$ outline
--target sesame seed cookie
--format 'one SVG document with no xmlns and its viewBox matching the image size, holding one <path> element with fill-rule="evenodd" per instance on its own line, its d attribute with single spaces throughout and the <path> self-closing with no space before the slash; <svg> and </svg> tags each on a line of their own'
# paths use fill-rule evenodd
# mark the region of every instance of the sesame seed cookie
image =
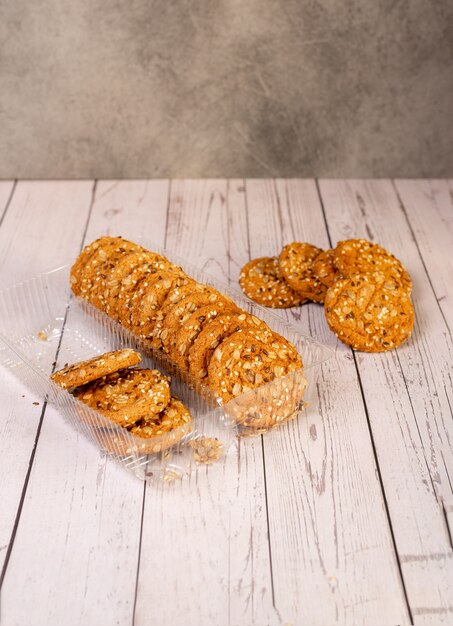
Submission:
<svg viewBox="0 0 453 626">
<path fill-rule="evenodd" d="M 328 249 L 321 252 L 313 261 L 311 267 L 313 273 L 318 280 L 327 287 L 331 287 L 338 279 L 342 278 L 341 274 L 334 264 L 335 252 L 333 249 Z"/>
<path fill-rule="evenodd" d="M 116 307 L 118 320 L 128 329 L 132 329 L 131 317 L 134 307 L 138 305 L 149 280 L 158 272 L 153 264 L 145 263 L 137 267 L 127 276 L 122 279 L 120 288 L 118 294 Z"/>
<path fill-rule="evenodd" d="M 209 321 L 196 338 L 189 350 L 188 359 L 189 371 L 191 375 L 198 379 L 205 379 L 207 375 L 208 366 L 214 351 L 222 341 L 232 334 L 250 326 L 270 330 L 264 322 L 256 317 L 245 312 L 244 310 L 238 313 L 227 312 L 220 315 L 213 320 Z"/>
<path fill-rule="evenodd" d="M 290 285 L 279 275 L 279 263 L 277 257 L 263 257 L 252 260 L 243 267 L 240 273 L 239 279 L 239 283 L 245 295 L 257 303 L 264 306 L 275 308 L 286 308 L 300 305 L 307 301 L 305 298 L 292 289 Z"/>
<path fill-rule="evenodd" d="M 120 456 L 157 453 L 165 450 L 178 442 L 192 431 L 192 416 L 189 409 L 180 401 L 172 396 L 169 404 L 153 421 L 149 421 L 144 424 L 140 423 L 134 426 L 130 430 L 123 433 L 105 429 L 100 429 L 98 439 L 104 449 Z"/>
<path fill-rule="evenodd" d="M 226 312 L 239 312 L 240 310 L 233 303 L 226 305 L 222 302 L 218 303 L 210 304 L 197 308 L 182 324 L 177 332 L 175 340 L 175 348 L 172 352 L 172 356 L 177 366 L 183 371 L 189 372 L 189 352 L 196 339 L 206 325 L 220 315 Z"/>
<path fill-rule="evenodd" d="M 295 242 L 285 246 L 281 252 L 278 261 L 279 275 L 302 297 L 317 302 L 323 303 L 326 291 L 326 287 L 316 276 L 312 267 L 313 262 L 322 250 L 308 243 Z"/>
<path fill-rule="evenodd" d="M 414 321 L 414 311 L 407 288 L 391 276 L 376 271 L 374 274 L 356 275 L 338 281 L 328 290 L 325 301 L 325 311 L 328 324 L 339 339 L 356 350 L 368 352 L 382 352 L 398 346 L 410 336 Z"/>
<path fill-rule="evenodd" d="M 400 261 L 393 255 L 384 248 L 365 239 L 351 239 L 338 242 L 335 251 L 334 262 L 339 271 L 345 276 L 349 276 L 357 274 L 365 274 L 375 272 L 381 272 L 387 275 L 392 276 L 400 282 L 406 290 L 410 293 L 412 289 L 412 282 L 409 274 Z"/>
<path fill-rule="evenodd" d="M 240 331 L 231 335 L 220 344 L 215 350 L 208 367 L 208 380 L 210 388 L 221 398 L 224 403 L 239 395 L 285 375 L 302 367 L 302 362 L 295 348 L 284 338 L 276 335 L 269 341 L 263 341 L 259 331 Z"/>
<path fill-rule="evenodd" d="M 135 423 L 139 420 L 151 420 L 167 406 L 170 400 L 170 390 L 169 379 L 156 370 L 142 369 L 125 369 L 105 376 L 76 389 L 74 395 L 81 401 L 118 424 L 125 427 Z"/>
<path fill-rule="evenodd" d="M 134 332 L 143 337 L 151 337 L 156 323 L 161 315 L 161 309 L 169 293 L 173 290 L 179 289 L 186 285 L 192 285 L 195 281 L 187 276 L 177 273 L 172 270 L 161 271 L 149 277 L 142 283 L 134 294 L 131 300 L 132 307 L 131 312 L 131 326 Z"/>
<path fill-rule="evenodd" d="M 81 362 L 66 367 L 52 374 L 51 379 L 61 387 L 67 389 L 80 386 L 90 382 L 96 379 L 140 363 L 141 357 L 139 353 L 131 349 L 123 349 L 102 354 Z"/>
<path fill-rule="evenodd" d="M 176 343 L 177 332 L 187 321 L 194 312 L 201 307 L 209 305 L 216 305 L 217 308 L 227 310 L 236 308 L 233 302 L 228 298 L 212 288 L 207 287 L 202 291 L 193 293 L 183 298 L 173 305 L 165 315 L 162 324 L 161 330 L 157 336 L 161 341 L 163 350 L 174 362 L 179 349 Z"/>
<path fill-rule="evenodd" d="M 148 267 L 152 267 L 157 271 L 161 270 L 172 269 L 172 264 L 166 259 L 160 255 L 143 250 L 135 251 L 126 252 L 123 256 L 119 258 L 115 265 L 111 270 L 106 280 L 106 291 L 108 291 L 108 295 L 106 295 L 106 307 L 105 312 L 114 318 L 118 319 L 117 303 L 123 280 L 128 278 L 136 267 L 142 266 L 146 263 Z"/>
</svg>

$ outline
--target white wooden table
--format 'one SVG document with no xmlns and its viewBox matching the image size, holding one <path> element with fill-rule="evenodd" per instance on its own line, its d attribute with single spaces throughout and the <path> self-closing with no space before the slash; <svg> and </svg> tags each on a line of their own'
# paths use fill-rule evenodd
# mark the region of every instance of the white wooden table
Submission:
<svg viewBox="0 0 453 626">
<path fill-rule="evenodd" d="M 307 333 L 335 349 L 335 357 L 324 365 L 318 386 L 319 404 L 308 414 L 265 436 L 239 441 L 222 469 L 204 470 L 181 482 L 143 484 L 69 429 L 59 414 L 1 369 L 0 385 L 0 518 L 1 624 L 6 626 L 203 625 L 453 624 L 453 407 L 452 373 L 453 181 L 372 181 L 255 180 L 161 181 L 4 182 L 0 183 L 0 287 L 24 279 L 76 257 L 83 244 L 102 234 L 120 234 L 133 239 L 143 233 L 209 272 L 235 283 L 240 268 L 250 257 L 277 254 L 284 243 L 300 239 L 326 248 L 340 239 L 363 236 L 383 244 L 403 260 L 413 277 L 416 321 L 412 339 L 398 350 L 383 354 L 354 354 L 331 335 L 319 304 L 282 313 Z"/>
</svg>

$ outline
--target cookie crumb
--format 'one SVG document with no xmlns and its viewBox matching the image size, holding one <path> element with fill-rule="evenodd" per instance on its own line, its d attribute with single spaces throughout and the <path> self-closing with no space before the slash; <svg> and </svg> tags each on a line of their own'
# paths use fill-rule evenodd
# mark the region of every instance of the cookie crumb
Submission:
<svg viewBox="0 0 453 626">
<path fill-rule="evenodd" d="M 47 341 L 48 338 L 46 332 L 42 330 L 37 333 L 37 337 L 42 341 Z"/>
<path fill-rule="evenodd" d="M 38 402 L 33 402 L 33 405 L 38 406 L 39 406 L 40 403 Z"/>
<path fill-rule="evenodd" d="M 221 442 L 217 438 L 201 437 L 189 442 L 190 447 L 192 448 L 195 461 L 199 464 L 209 464 L 221 459 L 223 452 L 223 447 Z"/>
</svg>

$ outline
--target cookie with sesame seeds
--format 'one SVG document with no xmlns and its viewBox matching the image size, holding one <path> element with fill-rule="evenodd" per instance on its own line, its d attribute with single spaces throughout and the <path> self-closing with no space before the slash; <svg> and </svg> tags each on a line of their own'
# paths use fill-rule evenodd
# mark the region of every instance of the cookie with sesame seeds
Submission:
<svg viewBox="0 0 453 626">
<path fill-rule="evenodd" d="M 172 397 L 167 407 L 151 421 L 145 423 L 139 422 L 131 428 L 122 432 L 117 430 L 110 430 L 105 428 L 99 429 L 95 435 L 97 440 L 104 449 L 119 456 L 125 456 L 141 454 L 154 454 L 165 450 L 179 442 L 192 431 L 192 416 L 188 408 L 177 398 Z"/>
<path fill-rule="evenodd" d="M 189 352 L 196 339 L 206 325 L 220 315 L 227 312 L 231 313 L 240 312 L 239 308 L 231 302 L 230 306 L 221 302 L 218 304 L 210 304 L 199 307 L 186 319 L 182 323 L 176 334 L 175 343 L 175 349 L 173 349 L 171 355 L 176 365 L 183 371 L 189 372 Z"/>
<path fill-rule="evenodd" d="M 338 279 L 342 278 L 342 275 L 334 264 L 335 252 L 333 249 L 328 249 L 319 253 L 313 261 L 312 264 L 311 269 L 317 280 L 327 287 L 331 287 L 336 281 Z"/>
<path fill-rule="evenodd" d="M 273 380 L 284 376 L 302 367 L 302 361 L 294 346 L 281 336 L 274 334 L 271 341 L 263 341 L 261 331 L 239 331 L 226 338 L 215 350 L 208 366 L 208 385 L 219 398 L 225 403 L 238 396 Z"/>
<path fill-rule="evenodd" d="M 145 288 L 148 283 L 158 271 L 152 263 L 144 263 L 137 267 L 127 276 L 122 279 L 120 288 L 118 294 L 116 306 L 118 319 L 122 325 L 131 330 L 132 328 L 131 319 L 131 315 L 134 307 L 139 304 L 138 298 L 142 288 Z"/>
<path fill-rule="evenodd" d="M 356 350 L 367 352 L 381 352 L 397 347 L 410 337 L 414 321 L 414 311 L 407 287 L 393 277 L 384 273 L 377 272 L 373 274 L 355 275 L 339 280 L 328 290 L 324 304 L 327 323 L 339 339 Z"/>
<path fill-rule="evenodd" d="M 170 387 L 168 378 L 156 370 L 132 368 L 118 371 L 95 380 L 81 387 L 77 388 L 74 392 L 75 397 L 85 404 L 98 411 L 103 415 L 121 426 L 127 426 L 134 425 L 140 420 L 146 421 L 151 420 L 167 406 L 170 400 Z"/>
<path fill-rule="evenodd" d="M 184 274 L 176 272 L 172 270 L 162 271 L 147 278 L 133 295 L 131 301 L 133 305 L 131 311 L 131 326 L 133 331 L 139 335 L 146 338 L 151 338 L 155 327 L 158 321 L 162 320 L 162 308 L 167 299 L 169 294 L 179 290 L 186 286 L 195 286 L 195 281 Z"/>
<path fill-rule="evenodd" d="M 225 312 L 209 322 L 201 331 L 189 349 L 188 362 L 190 374 L 198 380 L 202 380 L 206 379 L 208 372 L 208 366 L 215 350 L 224 339 L 237 332 L 249 328 L 255 328 L 269 332 L 269 337 L 273 333 L 264 322 L 255 316 L 241 310 L 239 313 Z"/>
<path fill-rule="evenodd" d="M 117 262 L 110 272 L 106 281 L 106 289 L 109 293 L 106 296 L 106 307 L 105 312 L 118 320 L 117 302 L 119 293 L 123 284 L 123 280 L 126 280 L 126 285 L 129 277 L 135 268 L 146 265 L 146 267 L 154 269 L 156 271 L 175 268 L 167 259 L 156 253 L 142 249 L 138 251 L 130 251 L 125 253 Z"/>
<path fill-rule="evenodd" d="M 279 255 L 278 264 L 279 275 L 303 298 L 322 303 L 324 299 L 326 291 L 326 286 L 318 279 L 313 270 L 313 262 L 322 251 L 321 249 L 309 243 L 298 242 L 294 242 L 285 246 Z"/>
<path fill-rule="evenodd" d="M 98 355 L 88 360 L 86 360 L 70 365 L 52 374 L 51 379 L 64 389 L 68 389 L 80 386 L 112 373 L 138 364 L 141 360 L 140 354 L 134 350 L 130 349 L 122 349 Z"/>
<path fill-rule="evenodd" d="M 302 305 L 307 299 L 297 293 L 279 274 L 279 263 L 277 257 L 262 257 L 253 260 L 246 264 L 240 272 L 239 281 L 241 288 L 245 295 L 255 302 L 261 305 L 274 308 L 285 308 Z"/>
<path fill-rule="evenodd" d="M 240 426 L 240 436 L 255 435 L 260 434 L 278 426 L 285 422 L 295 418 L 304 405 L 304 394 L 307 386 L 307 382 L 303 370 L 299 369 L 284 377 L 273 380 L 271 385 L 264 385 L 245 394 L 235 398 L 227 403 L 225 410 L 227 416 Z"/>
<path fill-rule="evenodd" d="M 376 272 L 380 272 L 393 277 L 400 282 L 405 289 L 410 293 L 412 289 L 412 282 L 409 274 L 401 262 L 396 257 L 381 246 L 364 239 L 348 239 L 350 240 L 339 241 L 335 249 L 334 262 L 339 271 L 345 276 L 349 276 L 357 274 L 366 274 Z"/>
<path fill-rule="evenodd" d="M 77 295 L 86 296 L 87 291 L 86 286 L 91 282 L 91 274 L 97 266 L 104 262 L 109 252 L 119 245 L 124 241 L 122 237 L 117 237 L 105 236 L 97 239 L 90 244 L 85 246 L 70 269 L 70 285 L 73 292 Z"/>
<path fill-rule="evenodd" d="M 176 354 L 179 348 L 176 343 L 177 332 L 187 321 L 192 314 L 201 307 L 209 305 L 214 305 L 219 309 L 228 310 L 237 308 L 233 301 L 216 290 L 207 286 L 206 288 L 200 291 L 191 293 L 174 304 L 168 309 L 164 316 L 159 334 L 155 336 L 161 341 L 163 351 L 169 356 L 171 360 L 176 362 Z"/>
<path fill-rule="evenodd" d="M 83 273 L 81 284 L 80 296 L 84 297 L 93 305 L 106 313 L 107 307 L 107 299 L 109 295 L 109 290 L 107 284 L 111 272 L 117 263 L 126 253 L 133 252 L 140 252 L 143 248 L 132 242 L 119 238 L 117 242 L 107 246 L 100 247 L 87 265 Z"/>
</svg>

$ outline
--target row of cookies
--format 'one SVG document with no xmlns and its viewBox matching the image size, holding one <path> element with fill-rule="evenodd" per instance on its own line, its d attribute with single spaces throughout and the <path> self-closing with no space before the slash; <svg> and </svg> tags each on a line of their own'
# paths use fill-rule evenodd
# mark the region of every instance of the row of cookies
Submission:
<svg viewBox="0 0 453 626">
<path fill-rule="evenodd" d="M 145 344 L 163 353 L 180 369 L 207 386 L 225 403 L 268 382 L 299 370 L 302 366 L 302 361 L 295 347 L 283 337 L 272 331 L 263 321 L 241 309 L 228 297 L 210 286 L 197 282 L 163 256 L 118 237 L 102 237 L 83 249 L 71 270 L 71 288 L 75 294 L 87 300 L 137 335 Z M 291 387 L 291 400 L 286 407 L 280 406 L 280 413 L 293 414 L 300 402 L 300 392 L 296 402 L 296 391 Z M 266 404 L 270 416 L 272 402 L 267 397 Z M 252 409 L 258 418 L 258 406 L 249 407 L 249 414 Z"/>
<path fill-rule="evenodd" d="M 175 443 L 191 431 L 192 416 L 188 408 L 170 392 L 170 379 L 157 370 L 137 367 L 141 360 L 140 354 L 130 348 L 107 353 L 66 367 L 54 373 L 51 377 L 54 382 L 71 393 L 84 404 L 100 413 L 114 424 L 123 428 L 143 441 L 134 444 L 135 452 L 148 453 L 162 451 Z M 110 444 L 111 451 L 125 453 L 124 442 L 130 445 L 127 437 L 118 436 L 118 431 L 102 428 L 101 437 L 103 444 Z M 90 426 L 96 431 L 101 428 L 98 422 L 90 422 Z M 86 424 L 89 418 L 80 411 L 80 417 Z"/>
<path fill-rule="evenodd" d="M 352 239 L 339 242 L 334 249 L 323 250 L 309 243 L 295 242 L 285 246 L 278 257 L 266 257 L 252 260 L 242 268 L 239 280 L 242 289 L 247 296 L 259 304 L 276 308 L 284 308 L 301 305 L 308 301 L 323 303 L 328 324 L 339 339 L 354 349 L 369 352 L 381 352 L 397 347 L 410 336 L 414 321 L 414 312 L 411 300 L 412 282 L 409 274 L 400 261 L 384 248 L 364 239 Z"/>
</svg>

